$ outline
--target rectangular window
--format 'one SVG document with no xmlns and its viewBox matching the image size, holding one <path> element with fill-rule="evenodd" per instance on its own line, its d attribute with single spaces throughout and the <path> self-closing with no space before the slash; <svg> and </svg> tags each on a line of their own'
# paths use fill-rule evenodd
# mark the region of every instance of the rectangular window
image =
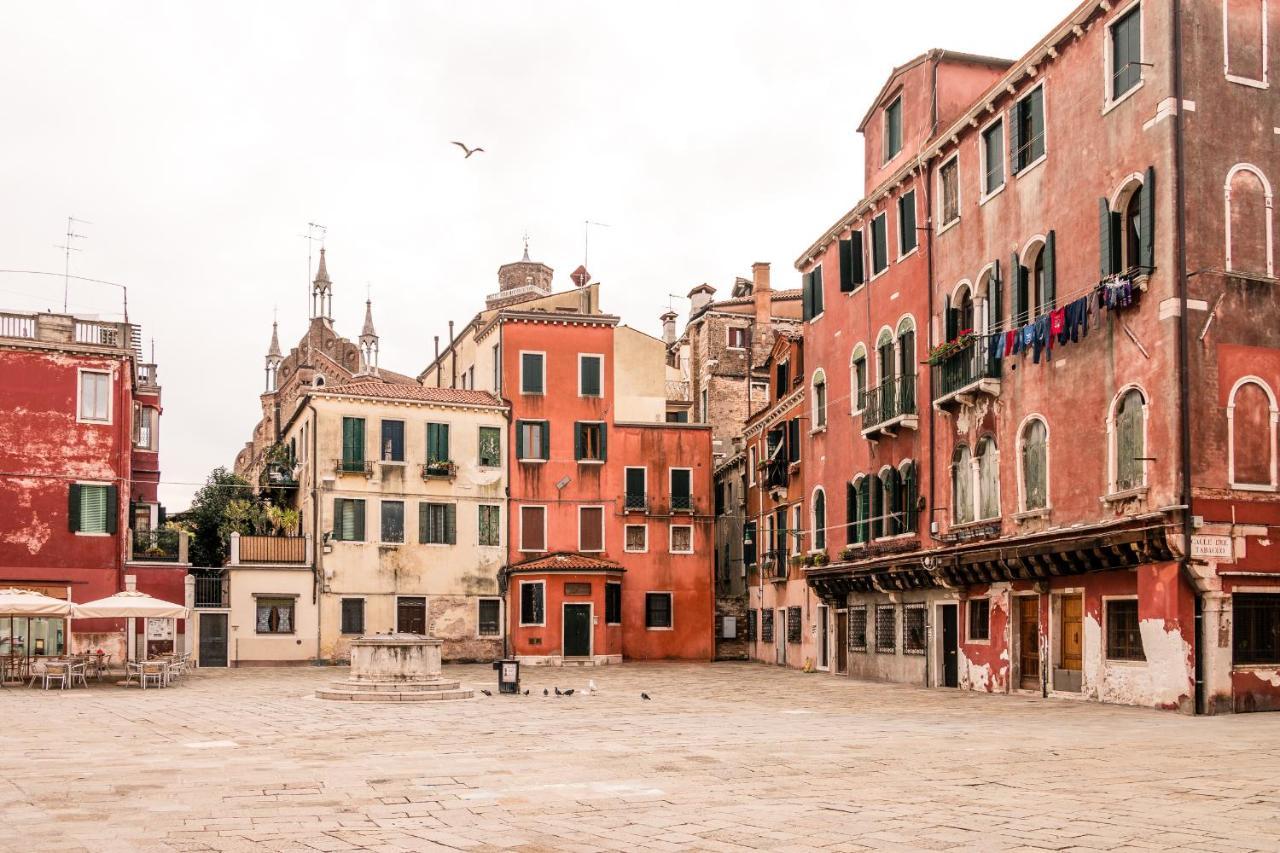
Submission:
<svg viewBox="0 0 1280 853">
<path fill-rule="evenodd" d="M 888 266 L 887 239 L 887 213 L 881 213 L 871 221 L 872 245 L 872 276 L 882 273 Z"/>
<path fill-rule="evenodd" d="M 618 583 L 605 583 L 605 616 L 606 624 L 622 624 L 622 585 Z"/>
<path fill-rule="evenodd" d="M 1233 665 L 1280 665 L 1280 594 L 1251 594 L 1237 593 L 1232 596 Z"/>
<path fill-rule="evenodd" d="M 666 411 L 665 422 L 670 423 L 689 423 L 689 413 L 686 411 L 680 410 L 678 411 Z"/>
<path fill-rule="evenodd" d="M 776 381 L 775 398 L 780 399 L 786 396 L 790 390 L 790 367 L 788 362 L 784 361 L 776 365 Z"/>
<path fill-rule="evenodd" d="M 990 601 L 986 598 L 970 599 L 967 606 L 967 617 L 968 623 L 967 628 L 969 641 L 986 641 L 990 639 Z"/>
<path fill-rule="evenodd" d="M 602 379 L 603 367 L 603 356 L 597 355 L 579 355 L 579 397 L 603 397 Z"/>
<path fill-rule="evenodd" d="M 626 467 L 625 472 L 625 510 L 647 510 L 647 469 L 640 467 Z"/>
<path fill-rule="evenodd" d="M 761 611 L 761 641 L 767 643 L 772 643 L 773 639 L 773 624 L 774 614 L 771 609 L 766 609 Z"/>
<path fill-rule="evenodd" d="M 104 423 L 109 423 L 111 418 L 111 406 L 110 393 L 111 377 L 109 372 L 81 370 L 79 374 L 79 420 Z"/>
<path fill-rule="evenodd" d="M 732 349 L 745 349 L 747 345 L 747 329 L 740 327 L 732 327 L 727 329 L 727 346 Z"/>
<path fill-rule="evenodd" d="M 492 363 L 493 367 L 492 386 L 495 394 L 501 395 L 502 389 L 502 368 L 500 344 L 494 344 L 492 348 Z"/>
<path fill-rule="evenodd" d="M 1012 152 L 1016 173 L 1036 162 L 1045 152 L 1044 93 L 1044 89 L 1041 85 L 1015 104 L 1013 119 L 1016 125 L 1018 143 Z"/>
<path fill-rule="evenodd" d="M 758 454 L 757 447 L 753 444 L 748 448 L 747 465 L 747 477 L 749 486 L 754 486 L 757 480 Z"/>
<path fill-rule="evenodd" d="M 990 195 L 1004 185 L 1004 132 L 1003 120 L 997 120 L 982 131 L 983 189 L 984 195 Z"/>
<path fill-rule="evenodd" d="M 884 116 L 885 126 L 885 151 L 884 162 L 888 163 L 902 150 L 902 101 L 900 95 L 885 108 Z"/>
<path fill-rule="evenodd" d="M 899 257 L 906 255 L 917 247 L 916 212 L 915 191 L 911 190 L 903 194 L 898 200 L 897 205 L 899 232 Z"/>
<path fill-rule="evenodd" d="M 500 600 L 495 598 L 483 598 L 478 600 L 478 636 L 497 636 L 501 635 L 500 618 Z"/>
<path fill-rule="evenodd" d="M 672 593 L 646 593 L 645 602 L 645 628 L 650 629 L 668 629 L 672 627 Z"/>
<path fill-rule="evenodd" d="M 578 461 L 595 462 L 603 462 L 606 458 L 605 441 L 606 429 L 604 424 L 599 422 L 576 422 L 575 427 L 575 457 Z"/>
<path fill-rule="evenodd" d="M 263 634 L 294 634 L 296 600 L 292 598 L 279 598 L 257 597 L 255 601 L 256 607 L 256 633 Z"/>
<path fill-rule="evenodd" d="M 867 383 L 867 361 L 864 355 L 854 359 L 852 372 L 855 385 L 855 412 L 860 412 L 864 410 L 866 405 Z"/>
<path fill-rule="evenodd" d="M 387 461 L 403 462 L 405 458 L 404 453 L 404 422 L 400 420 L 382 420 L 381 425 L 381 451 L 380 460 Z"/>
<path fill-rule="evenodd" d="M 1110 660 L 1144 661 L 1145 659 L 1139 627 L 1138 603 L 1136 599 L 1107 600 L 1105 613 L 1107 644 L 1106 657 Z"/>
<path fill-rule="evenodd" d="M 546 508 L 542 506 L 521 506 L 520 511 L 520 551 L 546 551 Z"/>
<path fill-rule="evenodd" d="M 1109 32 L 1111 44 L 1111 74 L 1110 99 L 1116 100 L 1137 86 L 1142 79 L 1141 32 L 1140 6 L 1134 6 L 1131 10 L 1119 18 L 1110 28 Z"/>
<path fill-rule="evenodd" d="M 639 524 L 641 525 L 625 525 L 625 542 L 624 551 L 634 553 L 641 553 L 647 551 L 647 525 Z"/>
<path fill-rule="evenodd" d="M 501 467 L 501 429 L 497 427 L 479 427 L 479 448 L 478 463 L 480 467 Z"/>
<path fill-rule="evenodd" d="M 428 463 L 438 463 L 451 461 L 450 434 L 449 424 L 443 423 L 426 423 L 426 455 Z"/>
<path fill-rule="evenodd" d="M 903 653 L 913 655 L 924 655 L 926 646 L 925 640 L 926 624 L 926 609 L 924 604 L 904 605 L 903 612 Z"/>
<path fill-rule="evenodd" d="M 578 550 L 582 552 L 604 552 L 604 511 L 602 507 L 579 507 L 579 523 Z"/>
<path fill-rule="evenodd" d="M 758 547 L 757 542 L 757 525 L 755 521 L 747 521 L 743 527 L 744 534 L 743 541 L 743 562 L 745 566 L 754 566 L 757 562 Z"/>
<path fill-rule="evenodd" d="M 480 505 L 478 509 L 478 545 L 488 547 L 499 546 L 501 542 L 501 505 Z"/>
<path fill-rule="evenodd" d="M 672 525 L 670 529 L 670 549 L 671 553 L 693 553 L 692 534 L 692 526 L 688 525 Z"/>
<path fill-rule="evenodd" d="M 941 225 L 945 227 L 960 217 L 958 170 L 958 156 L 952 158 L 942 166 L 939 172 L 940 196 L 940 215 Z"/>
<path fill-rule="evenodd" d="M 117 487 L 106 485 L 72 484 L 69 489 L 69 503 L 68 510 L 70 532 L 92 534 L 108 534 L 116 532 L 116 521 Z"/>
<path fill-rule="evenodd" d="M 544 601 L 544 582 L 520 582 L 520 625 L 543 625 L 545 620 Z"/>
<path fill-rule="evenodd" d="M 532 353 L 526 352 L 521 354 L 521 393 L 525 394 L 540 395 L 545 393 L 545 357 L 543 353 Z"/>
<path fill-rule="evenodd" d="M 849 609 L 849 647 L 851 651 L 865 652 L 867 648 L 867 610 L 865 606 L 857 606 Z"/>
<path fill-rule="evenodd" d="M 383 500 L 381 504 L 381 543 L 402 543 L 404 539 L 404 501 L 387 501 Z"/>
<path fill-rule="evenodd" d="M 419 543 L 424 544 L 440 544 L 451 545 L 456 544 L 456 505 L 452 503 L 435 503 L 421 502 L 419 506 Z"/>
<path fill-rule="evenodd" d="M 334 498 L 334 538 L 340 541 L 365 541 L 365 501 L 361 499 Z"/>
<path fill-rule="evenodd" d="M 361 598 L 342 598 L 341 603 L 341 633 L 348 635 L 359 635 L 364 633 L 365 615 L 365 600 Z"/>
<path fill-rule="evenodd" d="M 545 421 L 528 421 L 522 420 L 517 422 L 517 458 L 521 461 L 545 461 L 549 459 L 549 424 Z"/>
<path fill-rule="evenodd" d="M 363 471 L 365 467 L 365 422 L 364 418 L 342 417 L 343 432 L 342 469 L 348 471 Z"/>
<path fill-rule="evenodd" d="M 671 468 L 670 473 L 671 505 L 672 511 L 692 511 L 693 507 L 691 488 L 691 481 L 692 473 L 691 469 L 681 468 Z"/>
<path fill-rule="evenodd" d="M 136 406 L 135 414 L 134 444 L 139 448 L 148 450 L 153 449 L 154 426 L 156 409 L 146 406 Z"/>
<path fill-rule="evenodd" d="M 891 604 L 876 605 L 875 616 L 875 645 L 877 653 L 894 653 L 896 649 L 896 614 L 895 605 Z"/>
</svg>

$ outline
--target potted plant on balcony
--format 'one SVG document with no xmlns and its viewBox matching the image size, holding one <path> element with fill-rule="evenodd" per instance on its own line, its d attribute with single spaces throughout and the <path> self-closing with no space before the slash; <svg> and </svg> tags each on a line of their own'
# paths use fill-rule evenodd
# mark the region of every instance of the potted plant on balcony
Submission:
<svg viewBox="0 0 1280 853">
<path fill-rule="evenodd" d="M 430 460 L 423 465 L 423 477 L 452 478 L 456 471 L 456 465 L 450 460 Z"/>
<path fill-rule="evenodd" d="M 790 566 L 797 568 L 803 565 L 804 556 L 797 554 L 790 555 L 789 562 Z"/>
<path fill-rule="evenodd" d="M 855 546 L 851 545 L 847 545 L 839 552 L 839 559 L 842 561 L 849 561 L 853 559 L 857 556 L 859 549 Z"/>
<path fill-rule="evenodd" d="M 828 565 L 829 561 L 829 556 L 827 550 L 822 550 L 812 555 L 813 565 L 819 567 Z"/>
<path fill-rule="evenodd" d="M 928 363 L 935 366 L 944 362 L 954 355 L 972 344 L 977 337 L 972 329 L 967 329 L 960 332 L 953 340 L 942 343 L 930 350 L 928 356 Z"/>
</svg>

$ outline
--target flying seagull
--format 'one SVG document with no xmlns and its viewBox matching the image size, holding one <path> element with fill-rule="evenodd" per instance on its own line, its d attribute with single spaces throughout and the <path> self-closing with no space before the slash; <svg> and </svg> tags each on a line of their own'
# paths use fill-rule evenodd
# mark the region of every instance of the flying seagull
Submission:
<svg viewBox="0 0 1280 853">
<path fill-rule="evenodd" d="M 464 159 L 467 159 L 475 153 L 484 151 L 482 147 L 469 148 L 463 143 L 459 141 L 452 141 L 453 144 L 461 148 L 465 153 Z"/>
</svg>

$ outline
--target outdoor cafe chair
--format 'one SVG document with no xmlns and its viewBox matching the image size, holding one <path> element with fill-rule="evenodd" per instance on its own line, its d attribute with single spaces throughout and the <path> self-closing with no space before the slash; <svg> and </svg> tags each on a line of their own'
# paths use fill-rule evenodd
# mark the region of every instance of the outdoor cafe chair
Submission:
<svg viewBox="0 0 1280 853">
<path fill-rule="evenodd" d="M 141 663 L 139 671 L 142 689 L 146 688 L 149 681 L 153 681 L 156 687 L 167 687 L 167 665 L 163 661 L 149 660 Z"/>
<path fill-rule="evenodd" d="M 78 684 L 86 688 L 88 687 L 87 680 L 88 661 L 75 660 L 69 663 L 67 671 L 68 687 L 73 687 Z"/>
<path fill-rule="evenodd" d="M 64 661 L 45 661 L 45 662 L 33 665 L 31 669 L 32 674 L 29 686 L 33 686 L 37 681 L 41 681 L 44 690 L 48 690 L 51 685 L 56 683 L 59 688 L 64 689 L 68 686 L 70 664 Z"/>
</svg>

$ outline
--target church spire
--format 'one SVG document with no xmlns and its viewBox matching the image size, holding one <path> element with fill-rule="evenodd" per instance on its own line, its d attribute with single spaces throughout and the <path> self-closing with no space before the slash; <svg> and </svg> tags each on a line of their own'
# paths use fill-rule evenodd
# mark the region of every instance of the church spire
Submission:
<svg viewBox="0 0 1280 853">
<path fill-rule="evenodd" d="M 320 259 L 312 287 L 312 318 L 332 319 L 332 284 L 327 270 L 325 250 L 322 246 L 320 250 Z"/>
<path fill-rule="evenodd" d="M 272 336 L 268 351 L 265 357 L 265 371 L 266 375 L 265 390 L 271 392 L 277 390 L 278 370 L 283 359 L 278 339 L 278 322 L 273 321 L 272 328 Z"/>
<path fill-rule="evenodd" d="M 272 329 L 273 329 L 269 349 L 267 354 L 268 358 L 274 357 L 279 359 L 282 355 L 278 338 L 278 322 L 273 320 Z"/>
<path fill-rule="evenodd" d="M 361 334 L 358 340 L 361 358 L 360 373 L 377 375 L 379 343 L 372 316 L 371 307 L 371 299 L 366 299 L 366 312 Z"/>
</svg>

